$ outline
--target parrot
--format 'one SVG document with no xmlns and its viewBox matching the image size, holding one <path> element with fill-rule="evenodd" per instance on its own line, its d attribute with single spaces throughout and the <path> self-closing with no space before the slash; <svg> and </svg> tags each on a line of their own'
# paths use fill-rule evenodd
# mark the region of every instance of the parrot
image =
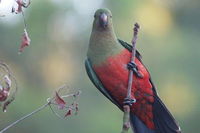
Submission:
<svg viewBox="0 0 200 133">
<path fill-rule="evenodd" d="M 113 28 L 112 19 L 112 14 L 110 10 L 106 8 L 102 8 L 97 10 L 94 15 L 93 25 L 88 47 L 87 56 L 85 60 L 85 68 L 88 76 L 91 81 L 99 91 L 121 110 L 123 111 L 124 99 L 126 98 L 127 92 L 129 72 L 130 70 L 134 70 L 131 92 L 131 97 L 135 98 L 136 102 L 130 105 L 130 123 L 133 132 L 138 133 L 181 133 L 180 126 L 159 97 L 155 86 L 152 81 L 150 74 L 146 67 L 142 61 L 142 57 L 136 49 L 136 52 L 134 62 L 130 62 L 132 46 L 126 42 L 117 38 Z"/>
</svg>

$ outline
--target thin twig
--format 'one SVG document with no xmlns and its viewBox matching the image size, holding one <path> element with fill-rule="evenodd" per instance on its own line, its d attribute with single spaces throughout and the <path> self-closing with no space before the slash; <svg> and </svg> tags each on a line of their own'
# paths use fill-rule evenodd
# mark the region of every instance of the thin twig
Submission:
<svg viewBox="0 0 200 133">
<path fill-rule="evenodd" d="M 51 103 L 49 105 L 50 109 L 54 115 L 55 114 L 58 118 L 64 119 L 65 118 L 61 116 L 56 112 L 54 111 L 51 105 L 55 105 L 59 106 L 59 104 L 52 102 L 54 99 L 55 98 L 47 98 L 47 102 Z M 72 97 L 80 95 L 81 91 L 82 90 L 78 90 L 78 92 L 74 93 L 73 93 L 66 95 L 61 96 L 61 98 L 65 98 Z M 69 106 L 65 106 L 66 109 L 71 108 L 69 109 L 75 110 L 73 107 Z M 62 86 L 58 89 L 58 92 L 66 86 L 64 85 Z M 76 98 L 74 102 L 72 103 L 75 104 L 76 103 L 78 99 Z"/>
<path fill-rule="evenodd" d="M 24 13 L 23 10 L 21 12 L 23 20 L 24 25 L 24 29 L 27 29 L 27 26 Z"/>
<path fill-rule="evenodd" d="M 49 105 L 50 109 L 54 115 L 56 115 L 58 118 L 63 119 L 63 117 L 62 117 L 57 113 L 54 111 L 51 105 Z"/>
<path fill-rule="evenodd" d="M 123 108 L 124 109 L 123 122 L 122 132 L 120 133 L 128 133 L 128 131 L 130 127 L 130 106 L 128 105 L 124 105 Z M 136 45 L 135 47 L 136 43 L 137 37 L 139 26 L 137 23 L 133 26 L 135 26 L 134 28 L 134 32 L 132 42 L 132 51 L 131 60 L 130 60 L 133 64 L 134 62 L 136 50 Z M 129 77 L 128 82 L 127 97 L 125 98 L 129 99 L 133 99 L 131 98 L 135 99 L 134 95 L 131 96 L 132 87 L 133 77 L 133 71 L 131 70 L 129 70 Z"/>
<path fill-rule="evenodd" d="M 30 113 L 22 117 L 9 125 L 0 131 L 0 133 L 3 133 L 4 132 L 18 123 L 29 117 L 38 112 L 42 110 L 50 104 L 51 103 L 47 103 L 43 105 L 37 109 Z"/>
<path fill-rule="evenodd" d="M 132 41 L 132 51 L 131 62 L 135 63 L 134 62 L 136 50 L 136 48 L 135 44 L 136 46 L 137 35 L 139 26 L 136 22 L 134 29 L 134 33 Z M 131 100 L 131 92 L 133 77 L 133 71 L 131 70 L 130 69 L 129 74 L 128 89 L 127 94 L 127 98 L 130 98 Z"/>
<path fill-rule="evenodd" d="M 10 128 L 14 126 L 18 123 L 22 121 L 27 118 L 28 118 L 42 110 L 48 106 L 49 106 L 53 113 L 60 118 L 62 118 L 61 116 L 52 109 L 51 104 L 59 106 L 59 103 L 55 103 L 54 104 L 55 96 L 51 98 L 47 98 L 47 103 L 46 103 L 30 113 L 22 117 L 14 122 L 10 124 L 6 127 L 1 130 L 0 129 L 0 133 L 2 133 L 6 131 Z M 77 102 L 76 101 L 81 92 L 79 89 L 78 92 L 74 93 L 72 93 L 65 95 L 61 96 L 61 98 L 63 98 L 74 97 L 74 101 L 73 104 Z M 64 107 L 68 109 L 69 108 L 73 110 L 76 110 L 76 108 L 72 106 L 66 106 Z M 58 91 L 59 91 L 67 86 L 65 85 L 64 85 L 60 87 Z M 2 64 L 4 64 L 0 62 L 0 66 Z"/>
</svg>

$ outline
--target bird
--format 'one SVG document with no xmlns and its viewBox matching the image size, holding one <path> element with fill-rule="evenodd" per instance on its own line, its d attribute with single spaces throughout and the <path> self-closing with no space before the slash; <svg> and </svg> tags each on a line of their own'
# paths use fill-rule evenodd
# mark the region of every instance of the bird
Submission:
<svg viewBox="0 0 200 133">
<path fill-rule="evenodd" d="M 124 100 L 127 94 L 129 70 L 134 67 L 134 72 L 132 85 L 131 92 L 131 97 L 135 98 L 136 102 L 130 105 L 130 122 L 132 129 L 135 133 L 181 133 L 180 127 L 178 123 L 169 111 L 165 105 L 159 97 L 155 86 L 152 81 L 150 74 L 146 67 L 143 63 L 141 54 L 136 50 L 135 58 L 132 64 L 130 62 L 132 46 L 126 42 L 117 38 L 113 27 L 112 20 L 112 14 L 110 10 L 105 8 L 102 8 L 95 11 L 93 25 L 88 47 L 87 56 L 85 60 L 85 66 L 87 74 L 89 78 L 98 90 L 114 104 L 121 110 L 123 111 Z"/>
</svg>

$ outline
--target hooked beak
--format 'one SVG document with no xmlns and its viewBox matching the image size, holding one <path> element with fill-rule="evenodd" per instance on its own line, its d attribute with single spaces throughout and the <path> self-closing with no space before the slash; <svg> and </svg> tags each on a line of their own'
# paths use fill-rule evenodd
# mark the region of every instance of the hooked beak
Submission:
<svg viewBox="0 0 200 133">
<path fill-rule="evenodd" d="M 102 28 L 106 28 L 108 24 L 108 16 L 104 13 L 102 13 L 99 17 L 99 23 Z"/>
</svg>

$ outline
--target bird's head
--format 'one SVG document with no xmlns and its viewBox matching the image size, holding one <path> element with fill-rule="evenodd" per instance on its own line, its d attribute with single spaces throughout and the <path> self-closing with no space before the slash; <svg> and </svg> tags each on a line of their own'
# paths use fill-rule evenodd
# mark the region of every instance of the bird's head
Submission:
<svg viewBox="0 0 200 133">
<path fill-rule="evenodd" d="M 102 30 L 100 31 L 104 30 L 107 30 L 111 28 L 112 26 L 112 14 L 110 10 L 106 9 L 99 9 L 95 12 L 94 17 L 93 28 L 95 28 L 97 30 Z"/>
</svg>

